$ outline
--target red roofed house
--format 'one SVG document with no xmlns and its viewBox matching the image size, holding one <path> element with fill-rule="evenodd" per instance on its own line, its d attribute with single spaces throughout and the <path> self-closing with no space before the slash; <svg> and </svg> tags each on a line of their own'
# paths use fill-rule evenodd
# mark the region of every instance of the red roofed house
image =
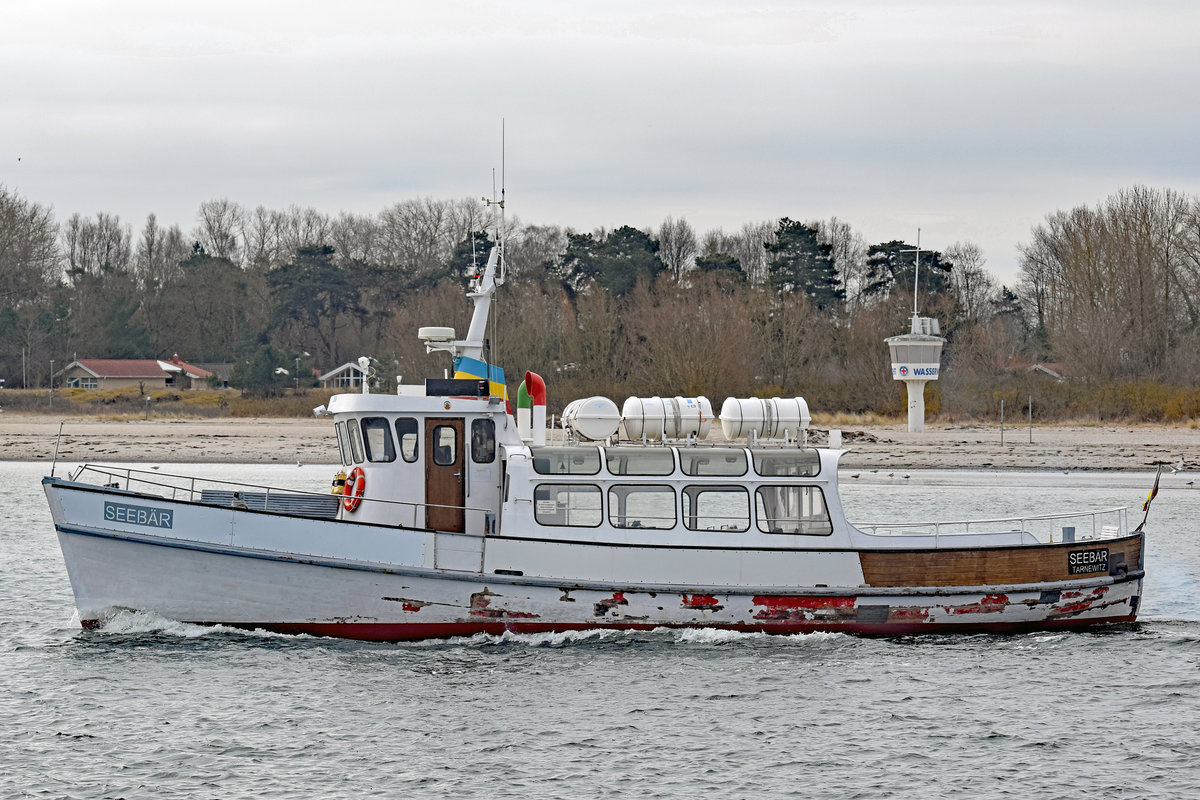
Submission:
<svg viewBox="0 0 1200 800">
<path fill-rule="evenodd" d="M 54 376 L 60 385 L 67 388 L 104 389 L 120 388 L 140 385 L 147 389 L 177 389 L 202 388 L 211 373 L 182 361 L 176 353 L 170 360 L 81 359 L 72 362 Z"/>
</svg>

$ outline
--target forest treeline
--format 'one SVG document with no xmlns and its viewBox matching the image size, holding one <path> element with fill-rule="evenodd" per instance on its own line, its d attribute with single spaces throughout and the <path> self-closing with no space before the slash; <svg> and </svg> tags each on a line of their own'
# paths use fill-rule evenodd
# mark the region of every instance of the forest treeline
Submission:
<svg viewBox="0 0 1200 800">
<path fill-rule="evenodd" d="M 297 362 L 305 375 L 367 354 L 376 361 L 384 391 L 401 375 L 414 382 L 448 367 L 445 355 L 427 355 L 415 332 L 421 325 L 449 325 L 464 333 L 471 310 L 462 290 L 487 256 L 497 229 L 495 207 L 480 201 L 421 198 L 401 201 L 373 215 L 325 214 L 310 208 L 247 209 L 224 198 L 203 203 L 190 232 L 148 216 L 140 230 L 108 213 L 57 220 L 51 209 L 0 186 L 0 373 L 9 388 L 48 386 L 52 358 L 59 369 L 74 358 L 182 358 L 191 362 L 233 362 L 236 383 L 252 391 L 292 386 Z M 903 386 L 891 380 L 885 337 L 908 331 L 917 248 L 901 240 L 869 244 L 844 220 L 748 222 L 737 230 L 697 232 L 684 218 L 668 218 L 655 229 L 620 228 L 580 232 L 554 225 L 525 224 L 509 215 L 506 234 L 508 279 L 496 297 L 491 360 L 506 366 L 512 384 L 528 368 L 546 376 L 555 409 L 572 398 L 600 393 L 619 400 L 627 395 L 805 396 L 815 411 L 900 414 L 906 405 Z M 1200 413 L 1195 385 L 1200 368 L 1200 198 L 1139 186 L 1121 190 L 1099 204 L 1050 213 L 1021 246 L 1020 279 L 1014 287 L 997 284 L 979 247 L 967 241 L 919 254 L 920 314 L 938 318 L 946 341 L 941 379 L 928 388 L 927 410 L 965 419 L 995 416 L 1001 398 L 1015 409 L 1034 395 L 1037 415 L 1177 419 Z M 1028 368 L 1050 362 L 1065 381 Z"/>
</svg>

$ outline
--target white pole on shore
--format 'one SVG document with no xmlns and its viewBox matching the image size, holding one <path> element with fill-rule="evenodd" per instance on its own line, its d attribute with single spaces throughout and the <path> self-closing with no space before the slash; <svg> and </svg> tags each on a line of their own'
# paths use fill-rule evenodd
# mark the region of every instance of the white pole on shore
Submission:
<svg viewBox="0 0 1200 800">
<path fill-rule="evenodd" d="M 1000 409 L 1000 443 L 1002 447 L 1004 443 L 1004 401 L 1002 398 Z"/>
</svg>

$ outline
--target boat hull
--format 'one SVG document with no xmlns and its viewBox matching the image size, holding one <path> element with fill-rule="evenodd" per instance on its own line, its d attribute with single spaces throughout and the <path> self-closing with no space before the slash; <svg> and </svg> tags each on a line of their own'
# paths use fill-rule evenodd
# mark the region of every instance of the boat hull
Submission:
<svg viewBox="0 0 1200 800">
<path fill-rule="evenodd" d="M 212 544 L 85 529 L 59 524 L 58 534 L 83 627 L 98 627 L 117 609 L 147 610 L 178 621 L 381 641 L 505 633 L 535 633 L 605 629 L 704 628 L 784 634 L 824 631 L 874 635 L 973 632 L 1008 633 L 1036 630 L 1071 629 L 1134 621 L 1142 590 L 1141 570 L 1081 580 L 1005 586 L 741 587 L 582 584 L 578 582 L 415 568 L 395 569 L 386 566 L 246 550 Z"/>
</svg>

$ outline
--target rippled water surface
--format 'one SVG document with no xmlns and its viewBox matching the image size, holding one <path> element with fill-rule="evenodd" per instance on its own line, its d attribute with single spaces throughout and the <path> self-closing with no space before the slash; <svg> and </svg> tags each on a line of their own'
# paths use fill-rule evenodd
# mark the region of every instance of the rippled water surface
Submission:
<svg viewBox="0 0 1200 800">
<path fill-rule="evenodd" d="M 504 637 L 386 645 L 195 627 L 145 615 L 124 614 L 100 631 L 80 631 L 39 482 L 46 465 L 4 463 L 0 476 L 0 798 L 355 798 L 462 797 L 581 798 L 1178 797 L 1200 797 L 1200 606 L 1195 591 L 1200 570 L 1200 492 L 1169 475 L 1151 513 L 1146 596 L 1139 625 L 1095 633 L 869 639 L 822 634 L 792 637 L 670 632 Z M 1145 475 L 915 473 L 843 477 L 846 508 L 856 522 L 1013 515 L 1141 503 L 1151 479 Z M 235 473 L 252 482 L 324 486 L 333 470 L 325 467 L 204 467 L 187 469 L 214 475 Z"/>
</svg>

